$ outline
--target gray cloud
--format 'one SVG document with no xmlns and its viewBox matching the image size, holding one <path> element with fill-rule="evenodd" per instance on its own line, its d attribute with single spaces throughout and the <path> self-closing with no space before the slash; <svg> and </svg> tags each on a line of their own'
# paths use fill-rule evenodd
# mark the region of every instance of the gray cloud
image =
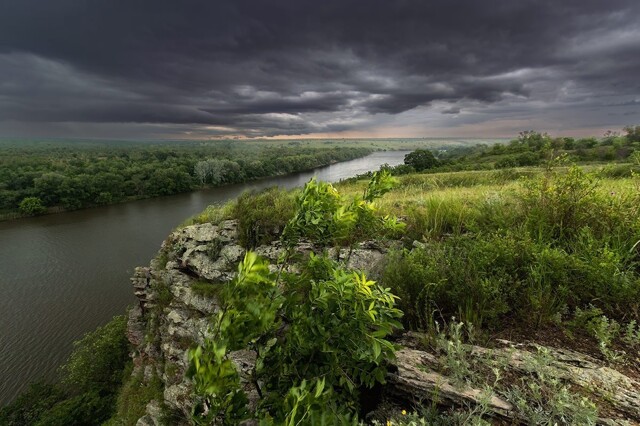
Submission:
<svg viewBox="0 0 640 426">
<path fill-rule="evenodd" d="M 473 0 L 442 1 L 330 0 L 315 2 L 295 0 L 179 1 L 144 1 L 6 0 L 0 7 L 0 133 L 51 131 L 54 137 L 83 130 L 104 136 L 112 123 L 115 135 L 129 131 L 134 137 L 234 135 L 257 136 L 366 131 L 382 126 L 412 128 L 418 137 L 432 129 L 474 126 L 509 119 L 523 124 L 548 119 L 550 126 L 590 127 L 596 114 L 602 126 L 620 126 L 634 114 L 640 92 L 640 4 L 634 0 L 511 1 L 480 2 Z M 563 121 L 554 120 L 553 110 L 562 111 Z M 485 133 L 496 132 L 494 125 L 487 125 Z"/>
</svg>

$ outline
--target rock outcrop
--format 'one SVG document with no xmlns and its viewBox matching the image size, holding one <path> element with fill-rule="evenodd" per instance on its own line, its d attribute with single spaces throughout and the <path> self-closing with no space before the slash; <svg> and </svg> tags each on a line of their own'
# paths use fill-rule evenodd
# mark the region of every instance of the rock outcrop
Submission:
<svg viewBox="0 0 640 426">
<path fill-rule="evenodd" d="M 499 364 L 502 372 L 518 379 L 531 380 L 531 374 L 537 371 L 532 367 L 544 359 L 544 374 L 559 380 L 573 389 L 580 389 L 582 394 L 589 396 L 591 400 L 600 402 L 599 406 L 606 405 L 607 410 L 600 410 L 599 424 L 614 425 L 640 425 L 640 382 L 610 367 L 602 365 L 599 361 L 588 355 L 565 349 L 558 349 L 532 344 L 519 344 L 504 340 L 496 340 L 497 347 L 489 349 L 475 345 L 469 348 L 469 358 L 490 365 Z M 441 364 L 437 356 L 420 348 L 420 336 L 416 333 L 407 333 L 401 340 L 405 347 L 397 352 L 396 370 L 389 373 L 387 391 L 400 400 L 418 403 L 433 400 L 435 394 L 439 405 L 450 407 L 473 407 L 482 404 L 486 407 L 488 416 L 511 423 L 526 423 L 511 403 L 498 395 L 468 384 L 455 384 L 451 378 L 439 372 Z"/>
<path fill-rule="evenodd" d="M 171 424 L 187 423 L 192 409 L 192 385 L 185 375 L 188 365 L 186 350 L 204 340 L 208 334 L 209 317 L 219 309 L 215 296 L 217 289 L 233 279 L 245 251 L 238 242 L 236 221 L 225 221 L 218 225 L 206 224 L 185 227 L 173 232 L 163 244 L 159 256 L 146 268 L 137 268 L 131 280 L 139 303 L 129 312 L 128 337 L 134 348 L 134 374 L 143 374 L 147 381 L 154 375 L 160 378 L 164 388 L 164 401 L 152 401 L 138 424 L 148 426 L 162 424 L 161 404 L 177 414 Z M 473 407 L 482 403 L 488 417 L 511 424 L 523 422 L 510 402 L 496 394 L 489 395 L 481 388 L 456 384 L 442 371 L 438 357 L 422 348 L 416 335 L 408 334 L 398 341 L 402 346 L 390 371 L 382 393 L 388 400 L 403 401 L 404 407 L 431 401 L 437 394 L 437 404 L 447 407 Z M 550 368 L 554 375 L 598 400 L 605 401 L 607 408 L 599 419 L 602 424 L 640 424 L 640 383 L 586 355 L 560 349 L 546 348 L 545 352 L 552 357 Z M 485 358 L 501 358 L 504 370 L 515 376 L 526 374 L 528 361 L 540 350 L 536 347 L 503 341 L 496 343 L 496 348 L 473 347 L 469 356 Z M 387 248 L 369 241 L 352 250 L 332 251 L 331 255 L 345 261 L 351 268 L 366 270 L 374 279 L 382 266 Z M 237 351 L 231 355 L 242 377 L 246 392 L 255 405 L 258 395 L 248 377 L 255 361 L 251 351 Z M 257 253 L 275 263 L 284 251 L 278 242 L 256 248 Z M 299 244 L 297 252 L 308 253 L 317 249 L 311 244 Z"/>
<path fill-rule="evenodd" d="M 191 412 L 191 382 L 184 377 L 188 366 L 186 350 L 205 339 L 208 333 L 209 317 L 219 308 L 214 295 L 216 289 L 233 279 L 237 270 L 237 265 L 246 252 L 238 243 L 237 222 L 229 220 L 217 225 L 205 224 L 186 227 L 173 232 L 163 244 L 159 256 L 152 261 L 149 268 L 137 267 L 131 280 L 139 304 L 131 309 L 129 314 L 128 337 L 135 349 L 134 355 L 135 375 L 144 370 L 145 377 L 155 373 L 164 384 L 164 404 L 171 410 L 181 413 L 183 418 L 188 418 Z M 331 256 L 344 259 L 350 267 L 375 273 L 381 265 L 386 249 L 369 241 L 352 250 L 329 251 Z M 237 351 L 231 356 L 238 367 L 241 378 L 246 378 L 253 367 L 254 355 L 248 351 Z M 285 249 L 277 242 L 255 248 L 256 253 L 275 264 Z M 147 415 L 140 419 L 139 425 L 160 424 L 155 403 L 149 406 Z M 244 380 L 245 390 L 250 398 L 257 401 L 257 394 L 250 381 Z M 304 254 L 318 249 L 311 244 L 301 243 L 296 248 L 297 252 Z M 202 293 L 203 286 L 210 292 Z"/>
</svg>

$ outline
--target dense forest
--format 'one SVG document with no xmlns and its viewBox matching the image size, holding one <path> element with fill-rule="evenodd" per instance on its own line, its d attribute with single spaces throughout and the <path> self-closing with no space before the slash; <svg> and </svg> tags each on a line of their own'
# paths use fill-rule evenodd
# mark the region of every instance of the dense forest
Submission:
<svg viewBox="0 0 640 426">
<path fill-rule="evenodd" d="M 152 143 L 43 141 L 5 141 L 0 143 L 0 219 L 109 204 L 129 200 L 168 195 L 191 191 L 197 188 L 242 182 L 263 177 L 297 172 L 363 156 L 371 152 L 369 148 L 302 146 L 294 142 L 275 146 L 268 144 L 260 148 L 235 141 Z"/>
</svg>

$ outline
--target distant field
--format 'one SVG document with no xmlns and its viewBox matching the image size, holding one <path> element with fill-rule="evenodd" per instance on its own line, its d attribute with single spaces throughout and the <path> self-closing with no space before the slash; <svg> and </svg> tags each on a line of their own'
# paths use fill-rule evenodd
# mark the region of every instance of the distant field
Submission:
<svg viewBox="0 0 640 426">
<path fill-rule="evenodd" d="M 385 138 L 359 139 L 316 139 L 312 138 L 288 139 L 275 139 L 211 140 L 195 141 L 191 140 L 177 141 L 135 141 L 88 139 L 26 139 L 0 138 L 0 149 L 9 148 L 45 148 L 49 147 L 78 148 L 93 148 L 103 146 L 123 148 L 132 147 L 168 146 L 195 147 L 208 146 L 233 150 L 245 148 L 288 147 L 322 148 L 345 147 L 361 147 L 379 150 L 396 150 L 437 149 L 453 146 L 474 146 L 479 144 L 492 145 L 496 143 L 506 143 L 510 140 L 506 138 Z"/>
<path fill-rule="evenodd" d="M 288 140 L 253 140 L 237 141 L 250 145 L 258 145 L 263 146 L 266 144 L 273 146 L 339 147 L 364 147 L 373 149 L 394 150 L 437 149 L 455 146 L 474 146 L 480 144 L 492 145 L 496 143 L 506 143 L 510 139 L 502 138 L 490 139 L 482 138 L 379 138 L 373 139 L 310 139 Z"/>
</svg>

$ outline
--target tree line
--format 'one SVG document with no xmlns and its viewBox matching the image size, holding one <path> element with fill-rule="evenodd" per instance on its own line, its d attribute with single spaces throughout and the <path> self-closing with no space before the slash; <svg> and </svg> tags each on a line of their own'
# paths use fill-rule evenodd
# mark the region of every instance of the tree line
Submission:
<svg viewBox="0 0 640 426">
<path fill-rule="evenodd" d="M 564 137 L 552 137 L 546 133 L 541 133 L 533 131 L 521 131 L 518 136 L 506 144 L 483 145 L 449 150 L 440 156 L 443 166 L 449 166 L 450 170 L 469 168 L 469 164 L 476 164 L 483 168 L 501 168 L 535 166 L 546 160 L 550 153 L 557 155 L 565 154 L 573 162 L 601 162 L 628 161 L 635 151 L 640 151 L 640 126 L 624 128 L 624 134 L 608 131 L 601 138 L 591 137 L 582 138 Z"/>
<path fill-rule="evenodd" d="M 129 200 L 161 196 L 191 191 L 202 187 L 244 182 L 258 178 L 298 172 L 363 156 L 371 152 L 368 148 L 304 147 L 293 145 L 266 146 L 261 149 L 238 142 L 129 143 L 46 141 L 0 141 L 0 216 L 30 215 L 59 210 L 71 210 Z"/>
<path fill-rule="evenodd" d="M 468 170 L 501 169 L 515 167 L 537 166 L 550 159 L 564 154 L 570 162 L 629 162 L 640 149 L 640 126 L 624 128 L 626 134 L 623 135 L 609 131 L 600 139 L 593 137 L 584 138 L 560 137 L 553 138 L 546 133 L 531 131 L 521 131 L 518 136 L 507 143 L 497 143 L 492 145 L 480 144 L 473 146 L 455 146 L 438 150 L 418 149 L 406 155 L 403 164 L 393 167 L 384 167 L 396 175 L 408 174 L 415 172 L 442 172 Z"/>
</svg>

